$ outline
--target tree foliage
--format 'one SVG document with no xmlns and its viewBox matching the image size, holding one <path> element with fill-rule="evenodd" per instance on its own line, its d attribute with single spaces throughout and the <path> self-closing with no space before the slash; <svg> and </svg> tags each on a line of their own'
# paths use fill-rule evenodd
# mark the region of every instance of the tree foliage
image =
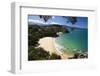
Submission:
<svg viewBox="0 0 100 76">
<path fill-rule="evenodd" d="M 28 60 L 43 60 L 56 59 L 60 59 L 62 58 L 58 55 L 54 53 L 50 55 L 48 51 L 47 53 L 47 50 L 42 49 L 44 48 L 39 47 L 38 48 L 39 44 L 38 42 L 40 38 L 47 37 L 58 37 L 57 32 L 64 32 L 62 33 L 67 32 L 69 32 L 67 29 L 62 26 L 58 25 L 43 26 L 35 25 L 29 25 L 28 30 Z"/>
<path fill-rule="evenodd" d="M 67 20 L 69 21 L 67 22 L 72 22 L 70 23 L 75 24 L 77 21 L 77 17 L 73 17 L 61 16 Z M 40 19 L 41 17 L 46 23 L 51 17 L 52 19 L 52 16 L 44 15 L 39 15 Z"/>
<path fill-rule="evenodd" d="M 62 17 L 66 18 L 67 21 L 73 23 L 71 24 L 75 24 L 77 21 L 77 17 L 70 17 L 64 16 Z"/>
<path fill-rule="evenodd" d="M 62 58 L 58 55 L 54 53 L 53 52 L 50 56 L 50 53 L 46 51 L 42 48 L 41 47 L 37 48 L 34 48 L 33 47 L 29 48 L 28 52 L 29 50 L 28 56 L 28 60 L 51 60 L 56 59 L 60 59 Z"/>
<path fill-rule="evenodd" d="M 49 21 L 47 20 L 49 19 L 53 16 L 41 15 L 39 15 L 40 18 L 44 19 L 45 22 Z"/>
</svg>

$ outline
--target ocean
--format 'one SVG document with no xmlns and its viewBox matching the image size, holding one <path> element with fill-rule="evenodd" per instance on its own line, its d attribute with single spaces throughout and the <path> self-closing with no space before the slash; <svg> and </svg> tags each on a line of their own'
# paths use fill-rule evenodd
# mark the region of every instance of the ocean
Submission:
<svg viewBox="0 0 100 76">
<path fill-rule="evenodd" d="M 80 52 L 88 52 L 88 29 L 75 29 L 72 31 L 69 32 L 71 33 L 63 33 L 59 35 L 60 36 L 56 38 L 56 43 L 61 46 L 64 48 L 60 51 L 64 51 L 63 52 L 71 54 L 79 51 Z"/>
</svg>

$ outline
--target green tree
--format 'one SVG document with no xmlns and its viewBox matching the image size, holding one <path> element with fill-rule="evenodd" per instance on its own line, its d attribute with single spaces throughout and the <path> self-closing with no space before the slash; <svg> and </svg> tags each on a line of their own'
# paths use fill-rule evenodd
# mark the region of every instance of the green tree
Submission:
<svg viewBox="0 0 100 76">
<path fill-rule="evenodd" d="M 52 53 L 50 57 L 50 59 L 61 59 L 61 56 L 54 53 Z"/>
</svg>

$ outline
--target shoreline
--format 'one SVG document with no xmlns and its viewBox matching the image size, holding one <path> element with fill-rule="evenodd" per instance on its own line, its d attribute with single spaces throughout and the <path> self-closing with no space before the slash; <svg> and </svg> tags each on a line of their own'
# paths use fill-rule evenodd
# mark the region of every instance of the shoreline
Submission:
<svg viewBox="0 0 100 76">
<path fill-rule="evenodd" d="M 73 57 L 73 55 L 68 55 L 68 54 L 63 52 L 64 47 L 60 45 L 55 41 L 54 42 L 54 46 L 56 50 L 56 53 L 60 55 L 62 59 L 68 59 L 69 57 Z"/>
<path fill-rule="evenodd" d="M 49 37 L 43 37 L 45 38 L 41 38 L 38 43 L 40 44 L 39 47 L 41 47 L 45 50 L 49 52 L 50 54 L 54 53 L 61 56 L 61 59 L 68 59 L 70 56 L 71 58 L 71 56 L 63 52 L 62 50 L 64 47 L 58 44 L 57 43 L 55 40 L 57 38 Z"/>
</svg>

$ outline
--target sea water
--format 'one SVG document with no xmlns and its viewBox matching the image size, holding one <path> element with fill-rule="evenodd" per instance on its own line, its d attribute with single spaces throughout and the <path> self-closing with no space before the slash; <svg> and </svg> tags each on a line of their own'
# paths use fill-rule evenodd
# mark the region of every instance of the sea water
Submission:
<svg viewBox="0 0 100 76">
<path fill-rule="evenodd" d="M 56 43 L 63 47 L 64 47 L 62 51 L 65 52 L 70 53 L 74 53 L 79 51 L 83 52 L 87 52 L 88 50 L 88 29 L 75 29 L 72 31 L 69 32 L 71 33 L 63 33 L 59 35 L 60 36 L 56 38 Z"/>
</svg>

